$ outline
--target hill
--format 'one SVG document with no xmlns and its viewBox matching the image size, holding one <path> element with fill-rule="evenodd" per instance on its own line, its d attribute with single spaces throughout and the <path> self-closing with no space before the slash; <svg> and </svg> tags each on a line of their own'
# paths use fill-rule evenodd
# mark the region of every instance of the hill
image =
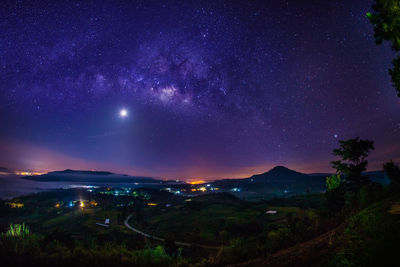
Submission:
<svg viewBox="0 0 400 267">
<path fill-rule="evenodd" d="M 278 198 L 303 194 L 324 192 L 326 184 L 326 177 L 330 175 L 329 173 L 317 173 L 307 174 L 296 171 L 283 166 L 277 166 L 266 172 L 253 175 L 247 178 L 235 179 L 225 179 L 212 182 L 213 186 L 220 188 L 224 190 L 230 191 L 237 196 L 243 199 L 252 200 Z M 363 173 L 371 179 L 371 181 L 383 184 L 387 184 L 390 182 L 384 171 L 372 171 Z"/>
<path fill-rule="evenodd" d="M 74 174 L 91 175 L 112 175 L 113 173 L 106 171 L 95 171 L 79 170 L 75 170 L 67 169 L 63 171 L 56 171 L 47 173 L 50 174 Z"/>
<path fill-rule="evenodd" d="M 0 165 L 0 174 L 12 174 L 13 172 L 9 169 L 5 167 L 1 167 Z"/>
<path fill-rule="evenodd" d="M 262 174 L 260 174 L 254 175 L 247 179 L 253 179 L 253 182 L 258 183 L 266 183 L 264 182 L 271 183 L 280 183 L 284 182 L 289 183 L 304 181 L 308 181 L 315 178 L 311 178 L 311 176 L 292 170 L 283 166 L 277 166 L 275 167 L 269 171 Z"/>
<path fill-rule="evenodd" d="M 245 263 L 236 264 L 235 266 L 333 266 L 397 266 L 398 260 L 398 243 L 400 239 L 400 194 L 396 195 L 373 204 L 348 219 L 341 225 L 315 238 L 278 251 L 265 258 L 255 259 Z"/>
<path fill-rule="evenodd" d="M 261 174 L 257 174 L 247 178 L 237 179 L 227 179 L 214 181 L 212 185 L 225 190 L 233 190 L 238 197 L 250 200 L 251 199 L 257 200 L 258 199 L 268 199 L 277 197 L 281 197 L 305 194 L 311 192 L 320 192 L 325 190 L 325 176 L 313 176 L 292 170 L 283 166 L 277 166 L 266 172 Z"/>
<path fill-rule="evenodd" d="M 371 181 L 383 184 L 389 184 L 390 182 L 389 178 L 386 173 L 382 170 L 375 170 L 377 171 L 372 171 L 364 172 L 363 175 L 368 176 L 371 180 Z M 331 175 L 334 173 L 312 173 L 307 175 L 312 176 L 321 176 L 326 177 Z"/>
<path fill-rule="evenodd" d="M 46 174 L 35 176 L 26 176 L 22 178 L 36 181 L 51 182 L 49 181 L 56 182 L 82 182 L 105 183 L 159 183 L 162 181 L 150 177 L 132 176 L 121 174 L 117 174 L 105 171 L 92 171 L 72 170 L 68 169 L 63 171 L 56 171 L 50 172 Z"/>
</svg>

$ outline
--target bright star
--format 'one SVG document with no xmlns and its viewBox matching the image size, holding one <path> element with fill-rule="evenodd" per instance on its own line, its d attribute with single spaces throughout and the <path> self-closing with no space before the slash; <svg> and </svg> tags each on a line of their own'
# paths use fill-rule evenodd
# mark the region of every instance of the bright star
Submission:
<svg viewBox="0 0 400 267">
<path fill-rule="evenodd" d="M 120 117 L 127 117 L 128 113 L 129 112 L 125 109 L 121 109 L 119 113 Z"/>
</svg>

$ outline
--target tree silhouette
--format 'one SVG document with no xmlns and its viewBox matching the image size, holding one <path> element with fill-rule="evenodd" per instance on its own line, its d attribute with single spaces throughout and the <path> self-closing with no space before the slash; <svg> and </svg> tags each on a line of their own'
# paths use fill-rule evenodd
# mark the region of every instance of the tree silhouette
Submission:
<svg viewBox="0 0 400 267">
<path fill-rule="evenodd" d="M 333 161 L 331 162 L 332 166 L 336 169 L 338 174 L 342 174 L 345 176 L 347 183 L 355 185 L 358 187 L 368 182 L 368 177 L 363 176 L 361 172 L 365 171 L 368 164 L 367 158 L 369 151 L 374 149 L 373 141 L 359 139 L 359 137 L 358 137 L 344 141 L 339 141 L 341 147 L 333 150 L 333 154 L 341 158 L 341 160 Z"/>
<path fill-rule="evenodd" d="M 397 164 L 396 166 L 392 160 L 391 161 L 385 164 L 384 165 L 383 167 L 385 172 L 386 172 L 389 177 L 391 181 L 392 186 L 397 189 L 400 188 L 400 168 Z"/>
<path fill-rule="evenodd" d="M 400 0 L 376 0 L 372 7 L 375 13 L 368 12 L 367 16 L 374 28 L 374 36 L 375 40 L 378 45 L 384 41 L 388 41 L 392 43 L 392 49 L 397 53 L 396 57 L 392 60 L 393 65 L 393 69 L 390 69 L 389 72 L 394 87 L 396 88 L 397 94 L 400 98 L 400 56 L 398 53 L 400 50 Z"/>
</svg>

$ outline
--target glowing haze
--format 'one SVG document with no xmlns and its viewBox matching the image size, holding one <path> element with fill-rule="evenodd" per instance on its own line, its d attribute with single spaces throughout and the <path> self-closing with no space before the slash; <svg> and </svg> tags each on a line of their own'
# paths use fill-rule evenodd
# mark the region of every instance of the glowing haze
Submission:
<svg viewBox="0 0 400 267">
<path fill-rule="evenodd" d="M 108 1 L 42 2 L 20 1 L 3 5 L 0 12 L 0 166 L 22 170 L 50 171 L 68 168 L 107 170 L 122 173 L 172 178 L 196 178 L 241 177 L 265 171 L 277 164 L 306 172 L 330 171 L 331 152 L 339 140 L 357 136 L 374 140 L 376 149 L 371 155 L 371 168 L 381 168 L 383 161 L 400 159 L 400 103 L 391 86 L 387 72 L 392 56 L 389 48 L 375 46 L 370 25 L 365 15 L 370 9 L 370 1 L 278 1 L 183 1 L 179 4 L 159 3 L 152 1 Z"/>
</svg>

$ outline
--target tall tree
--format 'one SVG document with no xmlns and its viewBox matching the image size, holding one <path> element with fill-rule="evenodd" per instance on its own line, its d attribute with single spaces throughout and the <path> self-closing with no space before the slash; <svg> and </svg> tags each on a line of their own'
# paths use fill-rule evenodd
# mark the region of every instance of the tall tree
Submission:
<svg viewBox="0 0 400 267">
<path fill-rule="evenodd" d="M 392 160 L 391 161 L 385 164 L 384 165 L 384 170 L 387 174 L 389 177 L 391 181 L 391 185 L 395 188 L 397 189 L 400 188 L 400 168 L 397 164 L 396 166 Z"/>
<path fill-rule="evenodd" d="M 366 170 L 368 163 L 366 159 L 370 150 L 374 149 L 373 141 L 365 140 L 356 137 L 356 138 L 343 141 L 339 141 L 341 147 L 333 150 L 333 154 L 341 158 L 341 160 L 333 161 L 331 162 L 332 166 L 336 169 L 338 174 L 343 174 L 347 182 L 354 185 L 359 186 L 367 182 L 368 182 L 368 177 L 363 176 L 362 172 Z"/>
<path fill-rule="evenodd" d="M 375 12 L 368 12 L 367 16 L 374 28 L 374 36 L 375 40 L 378 45 L 385 41 L 391 42 L 392 48 L 396 53 L 396 55 L 392 62 L 393 64 L 393 69 L 388 70 L 391 77 L 392 83 L 396 90 L 399 97 L 400 97 L 400 54 L 399 56 L 400 48 L 400 0 L 376 0 L 372 7 Z"/>
</svg>

